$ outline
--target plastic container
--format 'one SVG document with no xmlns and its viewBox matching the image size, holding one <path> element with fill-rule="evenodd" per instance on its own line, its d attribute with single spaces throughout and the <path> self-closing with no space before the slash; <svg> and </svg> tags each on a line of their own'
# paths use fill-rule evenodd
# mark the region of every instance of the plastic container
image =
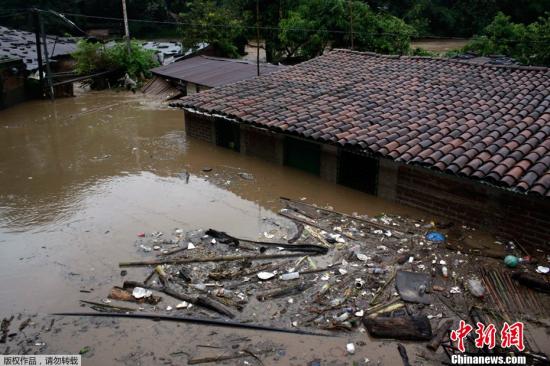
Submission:
<svg viewBox="0 0 550 366">
<path fill-rule="evenodd" d="M 285 281 L 290 280 L 298 279 L 299 277 L 299 272 L 291 272 L 289 273 L 281 274 L 280 279 Z"/>
<path fill-rule="evenodd" d="M 467 286 L 470 293 L 475 297 L 482 298 L 485 294 L 486 291 L 483 285 L 479 279 L 478 279 L 472 278 L 474 279 L 469 279 L 467 282 Z"/>
</svg>

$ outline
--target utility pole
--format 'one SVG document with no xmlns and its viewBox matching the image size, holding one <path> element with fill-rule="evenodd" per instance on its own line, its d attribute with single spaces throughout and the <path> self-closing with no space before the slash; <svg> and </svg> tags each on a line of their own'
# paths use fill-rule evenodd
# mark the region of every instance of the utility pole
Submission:
<svg viewBox="0 0 550 366">
<path fill-rule="evenodd" d="M 256 34 L 257 52 L 256 56 L 257 66 L 257 76 L 260 76 L 260 32 L 259 28 L 260 24 L 259 17 L 259 0 L 256 0 Z"/>
<path fill-rule="evenodd" d="M 354 44 L 353 25 L 353 21 L 352 4 L 352 0 L 348 0 L 349 11 L 350 23 L 350 32 L 351 50 L 355 49 L 354 48 Z"/>
<path fill-rule="evenodd" d="M 128 20 L 127 15 L 126 0 L 122 0 L 122 5 L 124 22 L 125 32 L 125 36 L 127 44 L 127 50 L 130 55 L 131 52 L 131 43 L 129 31 Z"/>
<path fill-rule="evenodd" d="M 43 89 L 44 85 L 43 80 L 43 70 L 42 57 L 40 35 L 40 25 L 41 21 L 40 16 L 38 9 L 35 8 L 31 11 L 33 12 L 33 16 L 35 32 L 36 54 L 37 54 L 38 70 L 40 83 L 40 87 Z"/>
<path fill-rule="evenodd" d="M 42 38 L 43 42 L 45 59 L 46 63 L 46 68 L 47 72 L 46 77 L 48 85 L 48 93 L 49 95 L 51 100 L 54 100 L 54 93 L 51 76 L 51 70 L 49 56 L 48 51 L 48 47 L 46 34 L 44 30 L 44 25 L 39 15 L 40 30 L 42 34 Z"/>
</svg>

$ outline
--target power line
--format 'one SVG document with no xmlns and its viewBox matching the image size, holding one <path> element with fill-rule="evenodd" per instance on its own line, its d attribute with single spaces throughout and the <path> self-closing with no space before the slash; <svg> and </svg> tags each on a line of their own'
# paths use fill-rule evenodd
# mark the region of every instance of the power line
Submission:
<svg viewBox="0 0 550 366">
<path fill-rule="evenodd" d="M 219 28 L 226 29 L 241 28 L 253 30 L 257 29 L 257 26 L 213 24 L 203 25 L 205 24 L 176 21 L 164 21 L 141 19 L 129 18 L 128 22 L 174 25 L 178 25 L 205 28 Z M 283 29 L 289 31 L 318 32 L 319 31 L 336 34 L 350 34 L 350 31 L 348 30 L 333 30 L 321 29 L 299 28 L 285 28 Z M 74 13 L 61 13 L 67 16 L 116 21 L 123 22 L 123 18 L 98 16 Z M 386 36 L 391 36 L 402 37 L 406 35 L 400 33 L 382 32 L 367 32 L 353 31 L 351 34 L 355 35 Z M 521 41 L 528 44 L 550 44 L 550 37 L 548 41 L 544 40 L 525 40 Z M 431 36 L 425 38 L 438 39 L 454 39 L 465 40 L 464 38 L 454 37 Z M 259 29 L 268 30 L 274 30 L 281 31 L 283 28 L 270 26 L 260 26 Z M 521 40 L 513 39 L 498 39 L 502 42 L 519 42 Z"/>
</svg>

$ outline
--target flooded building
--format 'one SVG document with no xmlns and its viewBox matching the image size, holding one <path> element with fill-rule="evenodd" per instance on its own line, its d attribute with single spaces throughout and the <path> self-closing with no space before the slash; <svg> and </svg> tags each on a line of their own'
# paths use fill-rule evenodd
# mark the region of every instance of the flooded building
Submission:
<svg viewBox="0 0 550 366">
<path fill-rule="evenodd" d="M 182 95 L 191 95 L 215 87 L 222 86 L 244 80 L 248 80 L 257 76 L 257 63 L 246 60 L 223 58 L 200 55 L 182 59 L 176 62 L 163 66 L 152 69 L 151 71 L 156 78 L 151 83 L 150 88 L 155 88 L 164 92 L 168 89 L 179 90 Z M 260 63 L 260 75 L 269 74 L 285 67 L 266 63 Z M 147 87 L 143 89 L 147 93 Z"/>
<path fill-rule="evenodd" d="M 39 65 L 36 43 L 36 36 L 34 33 L 0 26 L 0 58 L 20 59 L 23 63 L 25 67 L 24 72 L 25 77 L 37 80 L 39 79 L 38 71 Z M 71 55 L 76 49 L 76 42 L 73 38 L 56 36 L 46 35 L 41 41 L 42 58 L 44 70 L 42 74 L 46 74 L 46 49 L 48 54 L 48 58 L 52 73 L 56 77 L 56 81 L 62 79 L 71 78 L 74 67 L 74 62 Z M 73 96 L 73 87 L 72 83 L 57 85 L 54 82 L 54 92 L 56 97 Z M 21 101 L 35 97 L 40 95 L 39 85 L 36 81 L 35 83 L 27 83 L 23 99 L 18 97 L 17 100 Z M 46 46 L 42 43 L 45 37 L 46 42 Z"/>
<path fill-rule="evenodd" d="M 21 59 L 5 57 L 0 56 L 0 109 L 3 109 L 18 103 L 26 99 L 25 92 L 25 66 Z"/>
<path fill-rule="evenodd" d="M 335 50 L 317 58 L 283 70 L 186 97 L 174 103 L 185 110 L 186 134 L 247 154 L 300 169 L 383 198 L 419 208 L 459 223 L 485 228 L 503 237 L 520 241 L 525 244 L 547 245 L 550 237 L 550 73 L 547 68 L 506 65 L 478 65 L 459 60 L 406 56 L 387 56 L 343 50 Z"/>
</svg>

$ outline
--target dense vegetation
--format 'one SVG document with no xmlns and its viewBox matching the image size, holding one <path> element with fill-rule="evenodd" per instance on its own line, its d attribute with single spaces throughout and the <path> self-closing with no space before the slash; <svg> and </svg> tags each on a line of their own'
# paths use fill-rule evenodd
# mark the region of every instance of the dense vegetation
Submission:
<svg viewBox="0 0 550 366">
<path fill-rule="evenodd" d="M 82 40 L 78 42 L 77 49 L 73 54 L 76 64 L 76 72 L 80 74 L 90 74 L 99 71 L 112 70 L 116 70 L 123 75 L 127 73 L 132 79 L 141 79 L 145 76 L 149 75 L 150 69 L 157 65 L 153 55 L 153 51 L 146 50 L 136 41 L 131 42 L 130 52 L 128 52 L 127 42 L 117 42 L 114 44 L 106 46 L 100 43 L 93 43 Z"/>
<path fill-rule="evenodd" d="M 265 39 L 268 60 L 272 62 L 295 62 L 315 56 L 328 47 L 349 47 L 353 44 L 353 49 L 402 54 L 407 52 L 426 53 L 421 50 L 409 51 L 410 38 L 429 36 L 475 37 L 466 49 L 484 54 L 496 53 L 509 55 L 529 64 L 548 64 L 548 51 L 550 44 L 549 18 L 550 0 L 172 0 L 127 0 L 129 18 L 141 20 L 129 22 L 133 37 L 146 38 L 163 36 L 182 39 L 185 46 L 192 47 L 203 41 L 216 45 L 222 55 L 233 56 L 243 52 L 245 43 L 256 38 L 258 25 L 261 39 Z M 0 0 L 0 24 L 28 28 L 33 26 L 27 12 L 20 9 L 34 6 L 44 9 L 53 9 L 65 13 L 82 28 L 108 28 L 121 36 L 122 30 L 121 13 L 121 1 L 101 0 L 29 0 L 23 4 L 17 0 Z M 44 15 L 47 31 L 51 33 L 82 35 L 55 16 Z M 74 15 L 83 14 L 114 19 L 101 19 Z M 16 11 L 13 16 L 7 16 L 11 11 Z M 259 18 L 256 10 L 259 6 Z"/>
<path fill-rule="evenodd" d="M 527 25 L 511 22 L 510 17 L 500 13 L 495 18 L 492 23 L 485 28 L 480 36 L 475 37 L 465 48 L 466 51 L 471 51 L 483 55 L 489 55 L 493 54 L 506 55 L 514 58 L 524 64 L 542 65 L 546 65 L 550 66 L 550 14 L 544 18 L 542 17 L 536 22 Z"/>
</svg>

